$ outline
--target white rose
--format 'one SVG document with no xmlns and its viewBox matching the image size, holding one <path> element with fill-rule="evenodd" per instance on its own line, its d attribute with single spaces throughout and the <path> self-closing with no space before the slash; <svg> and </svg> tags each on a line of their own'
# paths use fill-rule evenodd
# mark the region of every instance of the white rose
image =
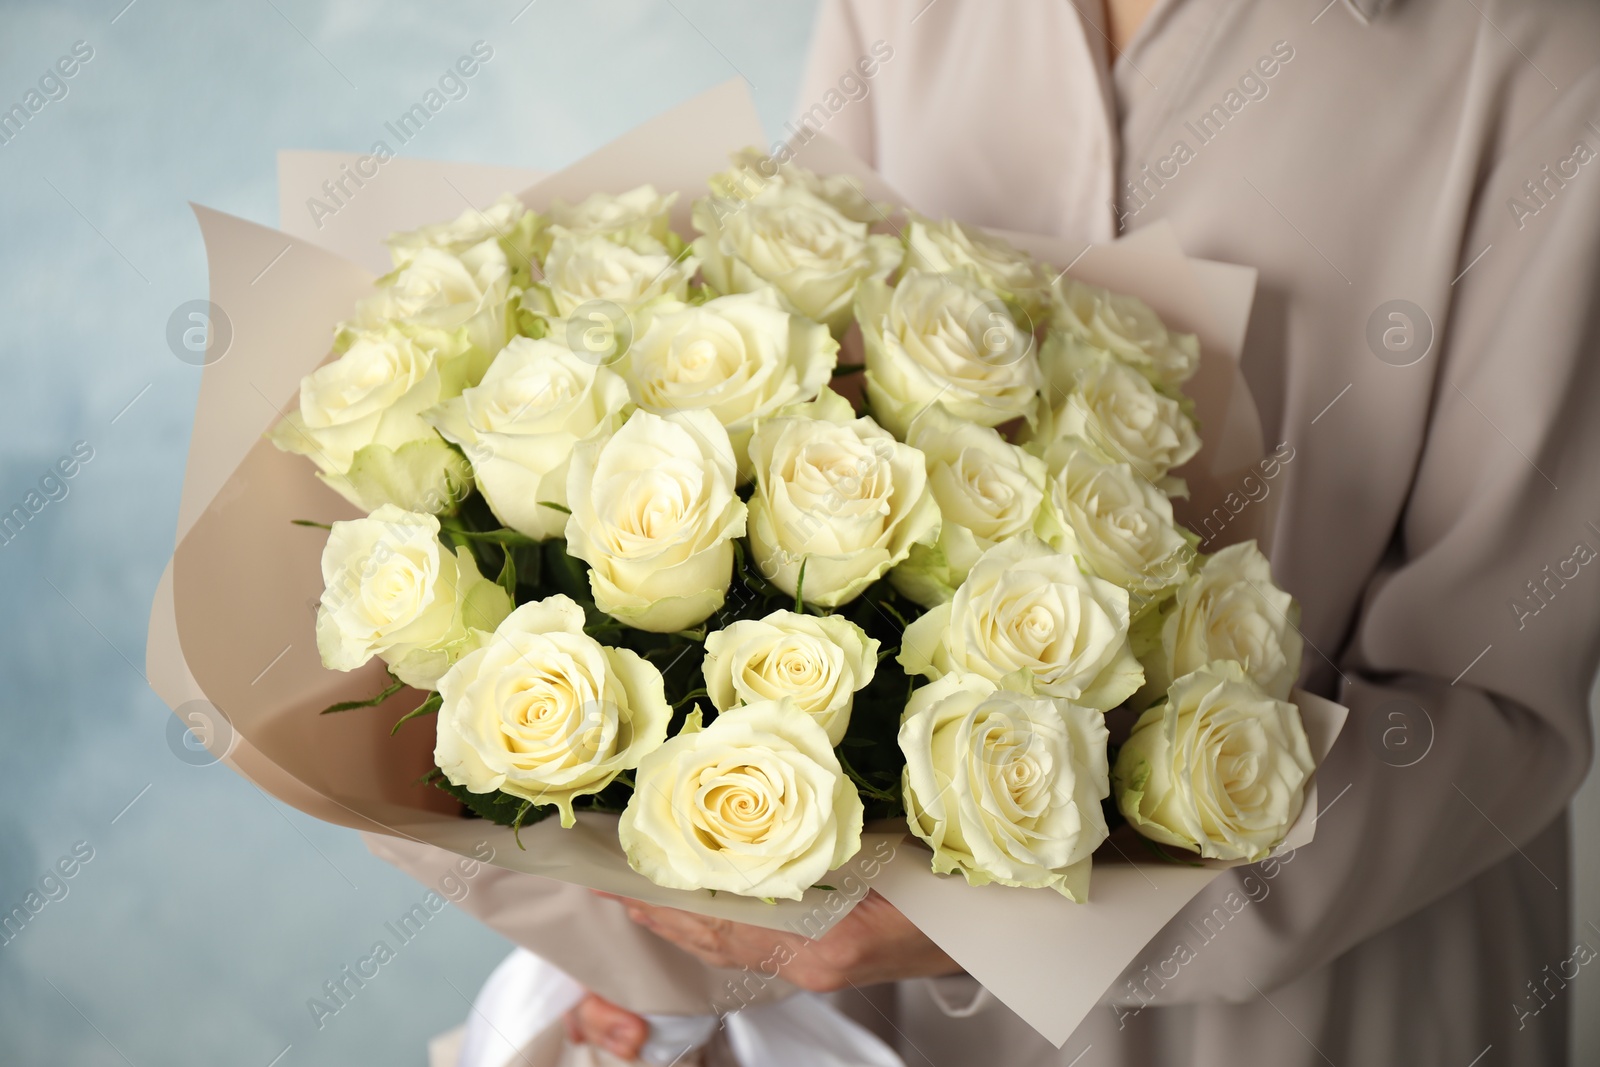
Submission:
<svg viewBox="0 0 1600 1067">
<path fill-rule="evenodd" d="M 442 440 L 422 415 L 441 398 L 440 372 L 432 352 L 398 328 L 351 333 L 345 353 L 302 378 L 298 406 L 270 431 L 267 438 L 283 451 L 307 456 L 317 465 L 319 478 L 365 512 L 394 503 L 405 509 L 435 513 L 452 512 L 471 486 L 466 461 Z"/>
<path fill-rule="evenodd" d="M 773 182 L 748 200 L 714 197 L 694 203 L 693 222 L 702 235 L 693 243 L 707 283 L 719 293 L 748 292 L 771 285 L 798 313 L 828 326 L 838 336 L 849 326 L 856 286 L 866 279 L 884 280 L 899 264 L 903 249 L 893 236 L 870 234 L 868 224 L 850 220 L 827 202 L 800 186 Z"/>
<path fill-rule="evenodd" d="M 997 426 L 1021 417 L 1034 418 L 1042 379 L 1031 332 L 1019 326 L 1000 298 L 961 275 L 938 275 L 908 269 L 892 289 L 878 280 L 865 281 L 856 292 L 856 314 L 862 333 L 865 355 L 865 388 L 875 418 L 902 440 L 913 418 L 936 403 L 957 417 L 985 426 Z"/>
<path fill-rule="evenodd" d="M 1176 680 L 1165 701 L 1144 712 L 1118 754 L 1112 776 L 1119 809 L 1141 834 L 1156 841 L 1195 851 L 1211 859 L 1258 861 L 1280 844 L 1299 815 L 1314 764 L 1296 705 L 1267 696 L 1235 662 L 1219 661 Z"/>
<path fill-rule="evenodd" d="M 659 414 L 702 408 L 714 414 L 728 431 L 742 473 L 748 469 L 748 442 L 756 422 L 789 405 L 813 400 L 830 379 L 837 360 L 838 345 L 826 327 L 784 310 L 774 291 L 770 289 L 718 297 L 696 306 L 664 302 L 651 309 L 648 325 L 627 351 L 627 381 L 634 402 L 642 409 Z"/>
<path fill-rule="evenodd" d="M 651 185 L 646 184 L 620 194 L 594 192 L 574 206 L 557 200 L 546 213 L 551 223 L 578 236 L 600 236 L 643 254 L 678 253 L 683 243 L 670 228 L 670 210 L 678 198 L 678 193 L 662 195 Z"/>
<path fill-rule="evenodd" d="M 438 541 L 439 525 L 437 518 L 384 505 L 367 518 L 333 523 L 320 563 L 325 587 L 319 603 L 316 631 L 318 648 L 325 666 L 342 671 L 354 670 L 378 655 L 399 679 L 416 688 L 431 689 L 450 664 L 470 647 L 473 631 L 491 631 L 512 609 L 511 599 L 499 585 L 480 576 L 471 553 L 465 547 L 453 554 Z"/>
<path fill-rule="evenodd" d="M 681 732 L 642 760 L 636 776 L 637 787 L 620 820 L 618 834 L 632 868 L 660 886 L 683 889 L 707 889 L 752 897 L 797 899 L 826 873 L 849 860 L 859 849 L 864 810 L 859 795 L 842 770 L 822 728 L 791 702 L 761 701 L 722 714 L 701 730 L 697 711 Z"/>
<path fill-rule="evenodd" d="M 708 180 L 714 196 L 727 199 L 751 199 L 773 182 L 796 186 L 824 201 L 851 221 L 870 224 L 887 221 L 893 206 L 875 204 L 864 193 L 858 181 L 847 174 L 821 175 L 792 163 L 781 161 L 756 148 L 749 147 L 730 154 L 734 166 Z"/>
<path fill-rule="evenodd" d="M 354 327 L 365 329 L 380 328 L 392 322 L 453 335 L 461 331 L 474 350 L 473 369 L 453 388 L 446 388 L 449 396 L 465 385 L 475 384 L 490 360 L 512 336 L 508 308 L 511 292 L 511 274 L 507 256 L 497 240 L 487 239 L 457 255 L 438 248 L 418 248 L 405 265 L 379 280 L 377 292 L 358 303 Z"/>
<path fill-rule="evenodd" d="M 751 438 L 749 454 L 757 485 L 750 499 L 750 547 L 761 574 L 787 594 L 801 593 L 806 602 L 831 608 L 852 600 L 907 556 L 914 544 L 935 541 L 939 526 L 938 508 L 929 490 L 924 459 L 915 449 L 900 443 L 870 419 L 857 417 L 846 400 L 824 387 L 818 400 L 762 422 Z"/>
<path fill-rule="evenodd" d="M 1042 460 L 1005 441 L 995 430 L 959 420 L 935 405 L 912 422 L 907 443 L 924 454 L 930 487 L 943 519 L 936 545 L 915 545 L 907 559 L 889 573 L 896 590 L 926 608 L 950 599 L 981 555 L 996 543 L 1021 534 L 1046 531 L 1047 471 Z"/>
<path fill-rule="evenodd" d="M 1171 679 L 1182 677 L 1216 660 L 1234 660 L 1269 696 L 1287 701 L 1299 672 L 1304 643 L 1298 630 L 1299 608 L 1291 595 L 1274 585 L 1270 563 L 1252 541 L 1226 547 L 1205 560 L 1201 568 L 1180 587 L 1162 626 L 1158 669 L 1150 672 L 1163 691 Z"/>
<path fill-rule="evenodd" d="M 535 214 L 508 192 L 486 209 L 467 208 L 454 221 L 424 226 L 412 231 L 392 233 L 387 241 L 393 263 L 398 268 L 406 266 L 424 249 L 439 250 L 457 257 L 485 241 L 512 238 L 536 219 Z"/>
<path fill-rule="evenodd" d="M 569 468 L 568 499 L 572 512 L 565 527 L 569 553 L 588 562 L 596 607 L 629 625 L 654 632 L 676 632 L 702 622 L 722 606 L 731 577 L 734 558 L 733 539 L 745 533 L 746 506 L 736 494 L 736 466 L 727 433 L 709 412 L 691 411 L 665 416 L 636 410 L 616 434 L 591 436 L 576 445 Z"/>
<path fill-rule="evenodd" d="M 461 446 L 471 460 L 475 481 L 495 515 L 506 526 L 540 541 L 563 535 L 567 514 L 546 504 L 568 505 L 567 476 L 570 457 L 577 442 L 597 432 L 609 432 L 619 426 L 628 401 L 627 388 L 619 376 L 550 341 L 519 337 L 510 342 L 494 361 L 480 384 L 432 409 L 427 416 L 446 439 Z"/>
<path fill-rule="evenodd" d="M 907 758 L 903 777 L 908 829 L 933 848 L 933 870 L 944 875 L 959 870 L 971 885 L 997 883 L 1013 886 L 1054 889 L 1078 903 L 1087 901 L 1092 853 L 1108 834 L 1100 802 L 1110 790 L 1106 748 L 1108 732 L 1100 712 L 1070 702 L 998 690 L 991 681 L 972 675 L 950 675 L 915 691 L 907 704 L 897 742 Z"/>
<path fill-rule="evenodd" d="M 558 806 L 563 827 L 574 825 L 573 799 L 598 792 L 664 742 L 672 713 L 660 671 L 630 650 L 606 646 L 583 633 L 584 610 L 567 597 L 558 595 L 518 607 L 480 648 L 463 656 L 440 680 L 435 762 L 451 782 L 474 793 L 505 792 L 537 804 Z"/>
<path fill-rule="evenodd" d="M 1129 614 L 1127 593 L 1111 583 L 1082 573 L 1072 558 L 1055 552 L 1036 538 L 1027 535 L 999 543 L 981 557 L 951 601 L 929 610 L 906 628 L 898 661 L 907 672 L 937 679 L 951 673 L 974 673 L 1009 689 L 1066 699 L 1105 713 L 1139 689 L 1144 674 L 1128 643 Z"/>
<path fill-rule="evenodd" d="M 1186 577 L 1195 554 L 1193 534 L 1187 536 L 1174 523 L 1171 503 L 1166 495 L 1123 463 L 1104 463 L 1079 443 L 1065 439 L 1054 444 L 1045 457 L 1052 470 L 1051 495 L 1061 527 L 1053 541 L 1055 548 L 1079 558 L 1089 572 L 1129 590 L 1135 616 L 1140 616 L 1162 602 Z"/>
<path fill-rule="evenodd" d="M 1063 275 L 1054 283 L 1052 326 L 1104 349 L 1143 374 L 1156 385 L 1171 392 L 1195 374 L 1200 354 L 1196 335 L 1171 333 L 1151 307 L 1134 297 L 1079 283 Z"/>
<path fill-rule="evenodd" d="M 1170 496 L 1184 492 L 1181 479 L 1167 478 L 1168 471 L 1187 462 L 1199 451 L 1201 443 L 1193 421 L 1181 402 L 1158 391 L 1144 376 L 1107 352 L 1060 332 L 1053 332 L 1046 342 L 1041 357 L 1048 383 L 1041 408 L 1044 415 L 1034 437 L 1041 452 L 1053 440 L 1070 437 L 1082 441 L 1107 463 L 1127 463 L 1141 478 L 1158 483 Z"/>
<path fill-rule="evenodd" d="M 838 615 L 810 616 L 780 609 L 759 620 L 740 620 L 707 636 L 702 670 L 710 700 L 719 711 L 726 712 L 740 705 L 789 698 L 826 731 L 830 745 L 836 746 L 843 740 L 850 720 L 854 694 L 868 684 L 875 674 L 879 642 L 869 638 L 856 624 Z"/>
<path fill-rule="evenodd" d="M 935 221 L 913 214 L 904 229 L 907 251 L 903 269 L 929 273 L 966 273 L 976 284 L 1018 307 L 1030 318 L 1043 314 L 1050 300 L 1050 279 L 1038 262 L 1003 239 L 963 225 L 953 220 Z"/>
<path fill-rule="evenodd" d="M 598 235 L 582 235 L 555 228 L 552 244 L 543 265 L 544 279 L 524 293 L 524 307 L 548 320 L 566 320 L 586 304 L 595 303 L 613 305 L 624 315 L 630 315 L 651 302 L 667 296 L 679 301 L 687 299 L 687 286 L 697 267 L 693 256 L 674 257 L 664 249 L 641 252 Z M 570 347 L 580 350 L 600 351 L 593 346 L 582 346 L 567 338 Z M 588 329 L 592 324 L 581 315 L 575 328 Z M 631 325 L 615 322 L 607 324 L 613 329 L 631 329 Z"/>
</svg>

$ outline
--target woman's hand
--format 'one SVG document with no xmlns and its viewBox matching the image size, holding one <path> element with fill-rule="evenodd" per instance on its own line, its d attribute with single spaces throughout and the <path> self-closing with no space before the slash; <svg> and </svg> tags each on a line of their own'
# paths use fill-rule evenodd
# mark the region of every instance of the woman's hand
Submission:
<svg viewBox="0 0 1600 1067">
<path fill-rule="evenodd" d="M 589 1044 L 603 1049 L 624 1062 L 634 1062 L 649 1035 L 649 1024 L 643 1017 L 627 1010 L 593 993 L 589 993 L 564 1017 L 569 1040 L 574 1044 Z"/>
<path fill-rule="evenodd" d="M 712 966 L 749 969 L 770 978 L 779 976 L 806 990 L 822 992 L 903 979 L 958 974 L 962 968 L 876 892 L 871 892 L 819 940 L 749 925 L 711 918 L 600 893 L 623 904 L 633 921 Z"/>
</svg>

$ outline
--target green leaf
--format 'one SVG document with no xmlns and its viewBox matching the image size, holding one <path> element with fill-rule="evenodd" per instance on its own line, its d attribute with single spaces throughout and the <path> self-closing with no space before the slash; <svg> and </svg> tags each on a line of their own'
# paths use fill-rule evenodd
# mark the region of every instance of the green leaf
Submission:
<svg viewBox="0 0 1600 1067">
<path fill-rule="evenodd" d="M 399 729 L 405 722 L 426 714 L 437 712 L 442 705 L 442 696 L 436 692 L 430 694 L 423 703 L 403 716 L 396 722 L 391 730 L 391 736 L 397 733 Z"/>
<path fill-rule="evenodd" d="M 452 527 L 451 532 L 457 536 L 472 540 L 484 541 L 502 546 L 529 546 L 539 544 L 536 540 L 516 531 L 505 528 L 485 531 L 476 531 Z"/>
<path fill-rule="evenodd" d="M 806 555 L 802 560 L 797 576 L 794 609 L 797 614 L 804 612 L 803 585 L 806 568 L 809 559 Z"/>
<path fill-rule="evenodd" d="M 364 700 L 338 702 L 325 708 L 320 714 L 328 714 L 368 707 L 375 707 L 382 704 L 405 687 L 405 683 L 395 679 L 392 684 L 374 697 Z"/>
<path fill-rule="evenodd" d="M 305 519 L 293 519 L 289 521 L 294 525 L 317 528 L 325 530 L 331 530 L 331 524 L 327 524 Z"/>
<path fill-rule="evenodd" d="M 571 515 L 571 509 L 564 505 L 555 502 L 547 501 L 538 501 L 540 506 L 552 509 L 565 514 Z"/>
<path fill-rule="evenodd" d="M 504 549 L 504 560 L 497 581 L 511 599 L 514 605 L 516 601 L 517 581 L 517 569 L 515 561 L 515 555 L 513 547 L 508 545 Z"/>
<path fill-rule="evenodd" d="M 829 892 L 835 892 L 837 891 L 836 887 L 820 883 L 816 883 L 811 887 L 813 888 Z"/>
</svg>

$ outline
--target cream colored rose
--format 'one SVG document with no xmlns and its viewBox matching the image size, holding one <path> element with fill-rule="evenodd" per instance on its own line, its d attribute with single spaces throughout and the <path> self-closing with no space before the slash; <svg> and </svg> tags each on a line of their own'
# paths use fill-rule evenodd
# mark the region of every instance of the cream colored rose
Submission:
<svg viewBox="0 0 1600 1067">
<path fill-rule="evenodd" d="M 865 348 L 865 388 L 875 419 L 903 440 L 913 419 L 935 403 L 958 417 L 985 426 L 996 426 L 1023 417 L 1033 419 L 1042 379 L 1032 334 L 1022 327 L 996 295 L 962 275 L 925 273 L 908 269 L 893 288 L 877 280 L 864 281 L 856 293 L 856 312 Z"/>
<path fill-rule="evenodd" d="M 872 224 L 887 221 L 892 205 L 875 204 L 864 193 L 859 182 L 853 177 L 841 174 L 823 175 L 789 162 L 783 162 L 756 148 L 748 147 L 731 154 L 733 165 L 730 169 L 712 177 L 708 182 L 714 196 L 727 199 L 747 200 L 753 198 L 770 184 L 779 183 L 797 186 L 824 201 L 852 222 Z"/>
<path fill-rule="evenodd" d="M 830 608 L 850 601 L 908 556 L 914 544 L 934 542 L 939 530 L 939 510 L 928 488 L 924 457 L 914 449 L 900 443 L 870 419 L 856 417 L 848 402 L 824 387 L 818 400 L 762 422 L 751 438 L 749 454 L 757 485 L 750 499 L 749 543 L 761 574 L 787 594 L 800 593 L 806 602 Z"/>
<path fill-rule="evenodd" d="M 1032 446 L 1042 453 L 1053 440 L 1072 437 L 1087 445 L 1106 463 L 1125 463 L 1141 478 L 1156 483 L 1171 496 L 1185 492 L 1181 480 L 1167 477 L 1168 471 L 1187 462 L 1199 451 L 1201 443 L 1193 421 L 1181 402 L 1158 391 L 1142 374 L 1103 350 L 1061 332 L 1055 332 L 1046 340 L 1041 357 L 1047 383 L 1040 422 Z"/>
<path fill-rule="evenodd" d="M 365 512 L 386 504 L 432 513 L 452 512 L 472 485 L 466 461 L 440 438 L 423 414 L 441 398 L 440 374 L 432 352 L 398 328 L 388 328 L 351 334 L 345 353 L 302 378 L 298 406 L 268 433 L 268 439 L 283 451 L 307 456 L 317 465 L 319 478 Z"/>
<path fill-rule="evenodd" d="M 1006 442 L 995 430 L 959 420 L 935 405 L 916 419 L 909 430 L 908 444 L 922 452 L 926 460 L 929 485 L 942 517 L 938 541 L 932 545 L 915 545 L 907 559 L 889 573 L 896 590 L 926 608 L 949 600 L 981 555 L 998 542 L 1026 533 L 1047 532 L 1047 471 L 1043 461 Z"/>
<path fill-rule="evenodd" d="M 1052 543 L 1061 551 L 1079 558 L 1089 572 L 1129 590 L 1134 616 L 1140 616 L 1160 604 L 1186 577 L 1195 554 L 1193 534 L 1187 536 L 1174 523 L 1170 499 L 1152 484 L 1138 476 L 1126 463 L 1104 463 L 1079 443 L 1067 439 L 1053 444 L 1045 456 L 1052 472 L 1051 496 L 1061 527 Z"/>
<path fill-rule="evenodd" d="M 830 745 L 837 746 L 843 739 L 849 724 L 854 694 L 868 684 L 875 674 L 879 642 L 870 638 L 855 624 L 839 615 L 811 616 L 780 609 L 761 619 L 740 620 L 707 636 L 702 670 L 710 700 L 719 711 L 726 712 L 742 704 L 789 698 L 826 731 Z"/>
<path fill-rule="evenodd" d="M 459 392 L 460 386 L 474 384 L 492 358 L 510 338 L 511 273 L 506 254 L 496 239 L 487 239 L 457 255 L 432 247 L 417 249 L 403 266 L 378 281 L 377 292 L 358 303 L 354 328 L 375 329 L 394 323 L 450 335 L 462 331 L 475 352 L 473 372 L 447 393 Z"/>
<path fill-rule="evenodd" d="M 635 403 L 642 409 L 660 414 L 702 408 L 714 414 L 728 431 L 742 474 L 748 470 L 748 442 L 756 422 L 789 405 L 813 400 L 828 381 L 836 364 L 838 345 L 826 327 L 786 311 L 771 288 L 715 298 L 697 306 L 663 302 L 651 310 L 647 328 L 634 340 L 626 355 L 627 382 Z"/>
<path fill-rule="evenodd" d="M 1105 350 L 1139 371 L 1159 387 L 1173 392 L 1194 374 L 1199 362 L 1199 347 L 1196 335 L 1171 333 L 1151 307 L 1138 298 L 1079 283 L 1063 275 L 1054 283 L 1052 326 Z"/>
<path fill-rule="evenodd" d="M 596 607 L 629 625 L 654 632 L 676 632 L 702 622 L 722 606 L 731 577 L 734 558 L 733 539 L 745 533 L 746 507 L 735 493 L 736 467 L 727 433 L 708 411 L 689 411 L 667 416 L 636 410 L 616 434 L 592 436 L 576 444 L 570 464 L 567 496 L 572 512 L 565 527 L 569 553 L 588 562 Z"/>
<path fill-rule="evenodd" d="M 546 504 L 567 505 L 567 476 L 571 454 L 578 441 L 598 432 L 610 432 L 620 425 L 627 405 L 627 387 L 619 376 L 552 342 L 518 337 L 498 355 L 479 385 L 429 411 L 426 416 L 446 439 L 462 447 L 471 462 L 476 483 L 496 516 L 505 526 L 541 541 L 563 535 L 567 514 Z"/>
<path fill-rule="evenodd" d="M 972 675 L 949 675 L 915 691 L 908 702 L 897 739 L 906 759 L 903 782 L 908 828 L 933 848 L 933 870 L 944 875 L 958 870 L 973 886 L 996 882 L 1014 887 L 1052 888 L 1080 904 L 1088 899 L 1091 855 L 1108 834 L 1100 803 L 1109 793 L 1107 730 L 1101 713 L 1072 702 L 999 690 L 991 681 Z"/>
<path fill-rule="evenodd" d="M 1163 691 L 1173 678 L 1182 677 L 1216 660 L 1234 660 L 1269 696 L 1287 701 L 1299 672 L 1304 643 L 1298 630 L 1299 608 L 1293 597 L 1274 584 L 1270 564 L 1252 540 L 1222 549 L 1206 559 L 1200 569 L 1179 588 L 1172 609 L 1162 624 L 1159 664 L 1150 673 Z"/>
<path fill-rule="evenodd" d="M 578 236 L 600 236 L 646 255 L 675 254 L 681 250 L 682 242 L 670 228 L 670 210 L 678 198 L 678 193 L 662 195 L 653 186 L 646 184 L 620 194 L 594 192 L 574 206 L 557 200 L 547 212 L 551 224 Z"/>
<path fill-rule="evenodd" d="M 1314 764 L 1297 706 L 1264 693 L 1236 662 L 1219 661 L 1179 678 L 1170 688 L 1166 701 L 1146 710 L 1118 754 L 1112 777 L 1119 808 L 1141 834 L 1156 841 L 1195 851 L 1211 859 L 1258 861 L 1281 843 L 1299 815 Z"/>
<path fill-rule="evenodd" d="M 706 282 L 718 293 L 746 292 L 773 286 L 797 313 L 827 325 L 838 336 L 849 326 L 856 287 L 866 279 L 884 280 L 900 263 L 903 249 L 893 236 L 870 234 L 867 223 L 852 221 L 823 199 L 803 187 L 775 181 L 747 200 L 713 197 L 694 203 L 693 224 L 702 235 L 693 242 Z"/>
<path fill-rule="evenodd" d="M 618 824 L 619 837 L 632 868 L 660 886 L 682 889 L 707 889 L 752 897 L 797 899 L 828 872 L 849 860 L 859 849 L 864 810 L 859 795 L 842 770 L 822 728 L 790 701 L 761 701 L 726 712 L 701 730 L 697 711 L 681 732 L 642 760 L 636 776 L 637 787 Z"/>
<path fill-rule="evenodd" d="M 505 792 L 540 805 L 557 806 L 563 827 L 574 825 L 573 799 L 602 790 L 623 771 L 632 769 L 665 741 L 671 713 L 660 671 L 630 650 L 606 646 L 583 633 L 584 609 L 567 597 L 559 595 L 518 607 L 479 648 L 463 656 L 440 680 L 435 762 L 451 782 L 475 793 Z"/>
<path fill-rule="evenodd" d="M 453 554 L 438 541 L 439 525 L 437 518 L 384 504 L 367 518 L 333 523 L 321 560 L 324 588 L 317 615 L 316 638 L 324 666 L 341 671 L 354 670 L 378 655 L 399 679 L 416 688 L 432 689 L 443 672 L 472 644 L 472 631 L 491 631 L 513 608 L 505 590 L 480 575 L 470 552 L 464 548 Z"/>
<path fill-rule="evenodd" d="M 467 208 L 454 221 L 423 226 L 415 230 L 391 234 L 387 241 L 393 263 L 398 268 L 404 267 L 424 249 L 438 250 L 458 257 L 485 241 L 510 239 L 536 221 L 534 213 L 512 195 L 507 192 L 486 209 Z"/>
<path fill-rule="evenodd" d="M 598 235 L 582 235 L 554 228 L 551 246 L 544 262 L 544 279 L 529 289 L 522 298 L 525 309 L 548 320 L 566 320 L 586 304 L 599 303 L 612 306 L 629 316 L 653 301 L 668 297 L 682 302 L 687 296 L 687 284 L 697 268 L 694 256 L 675 257 L 664 250 L 641 252 Z"/>
<path fill-rule="evenodd" d="M 907 251 L 903 269 L 935 274 L 965 273 L 980 287 L 993 293 L 1020 309 L 1028 320 L 1044 314 L 1049 304 L 1051 289 L 1050 278 L 1037 261 L 1005 240 L 951 220 L 937 221 L 913 214 L 904 229 Z"/>
<path fill-rule="evenodd" d="M 1025 535 L 999 543 L 982 556 L 950 602 L 936 606 L 907 626 L 897 660 L 907 672 L 936 679 L 952 673 L 973 673 L 1009 689 L 1064 699 L 1104 712 L 1115 707 L 1139 689 L 1144 675 L 1128 644 L 1128 595 L 1112 583 L 1084 574 L 1070 557 L 1056 552 L 1035 537 Z"/>
</svg>

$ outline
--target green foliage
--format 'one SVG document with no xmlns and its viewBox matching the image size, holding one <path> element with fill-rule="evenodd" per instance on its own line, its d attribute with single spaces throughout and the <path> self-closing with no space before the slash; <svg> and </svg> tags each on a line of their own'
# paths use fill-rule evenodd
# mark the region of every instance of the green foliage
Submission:
<svg viewBox="0 0 1600 1067">
<path fill-rule="evenodd" d="M 628 649 L 654 665 L 664 676 L 666 697 L 674 710 L 668 736 L 675 734 L 697 706 L 709 722 L 717 714 L 707 698 L 702 670 L 705 636 L 742 619 L 758 619 L 780 609 L 826 614 L 826 610 L 804 601 L 799 588 L 793 597 L 773 585 L 761 572 L 743 540 L 736 541 L 734 572 L 724 606 L 698 628 L 670 635 L 632 629 L 595 608 L 586 564 L 568 553 L 563 538 L 539 542 L 502 526 L 476 491 L 463 502 L 458 514 L 443 520 L 442 534 L 451 544 L 471 551 L 482 573 L 495 576 L 519 604 L 563 593 L 584 608 L 587 634 L 608 645 Z M 918 680 L 908 677 L 895 660 L 905 626 L 923 612 L 919 606 L 899 595 L 887 581 L 878 581 L 854 601 L 837 610 L 881 643 L 874 680 L 855 696 L 850 728 L 836 753 L 861 794 L 868 819 L 902 816 L 901 781 L 904 759 L 896 740 L 905 702 Z M 521 826 L 549 816 L 554 807 L 534 805 L 504 793 L 472 794 L 440 777 L 433 783 L 462 802 L 466 813 L 506 826 Z M 632 779 L 622 775 L 602 792 L 574 799 L 575 810 L 621 812 L 632 792 Z M 395 726 L 438 709 L 435 697 L 399 720 Z"/>
</svg>

